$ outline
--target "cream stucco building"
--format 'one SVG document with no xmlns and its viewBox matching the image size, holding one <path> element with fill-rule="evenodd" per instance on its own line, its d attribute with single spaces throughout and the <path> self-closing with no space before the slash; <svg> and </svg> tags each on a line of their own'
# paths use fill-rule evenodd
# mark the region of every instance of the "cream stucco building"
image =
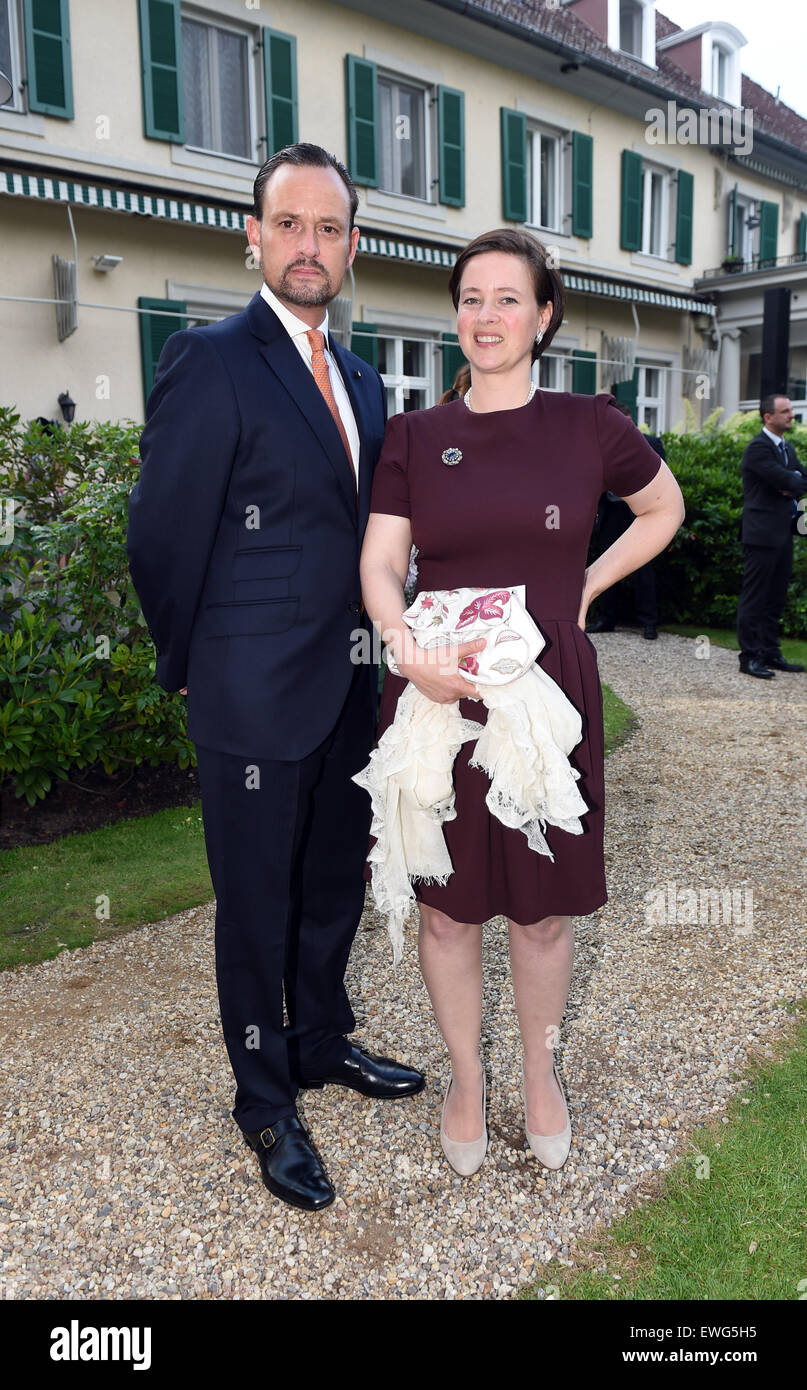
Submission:
<svg viewBox="0 0 807 1390">
<path fill-rule="evenodd" d="M 332 316 L 345 341 L 380 368 L 387 384 L 391 412 L 433 404 L 458 365 L 454 317 L 446 285 L 455 251 L 479 232 L 499 225 L 526 225 L 554 249 L 568 292 L 565 320 L 540 368 L 540 385 L 555 390 L 615 390 L 653 431 L 674 427 L 690 400 L 698 416 L 759 401 L 763 290 L 773 284 L 791 288 L 789 391 L 807 417 L 807 122 L 742 75 L 743 35 L 728 22 L 708 21 L 685 33 L 656 11 L 655 0 L 485 0 L 461 5 L 452 0 L 354 0 L 80 0 L 0 0 L 0 70 L 9 76 L 13 93 L 0 108 L 0 217 L 4 252 L 0 266 L 0 399 L 27 417 L 61 418 L 58 396 L 68 391 L 78 418 L 142 420 L 157 360 L 168 332 L 238 311 L 261 284 L 243 232 L 256 172 L 269 152 L 297 138 L 324 144 L 348 165 L 360 189 L 360 251 Z"/>
</svg>

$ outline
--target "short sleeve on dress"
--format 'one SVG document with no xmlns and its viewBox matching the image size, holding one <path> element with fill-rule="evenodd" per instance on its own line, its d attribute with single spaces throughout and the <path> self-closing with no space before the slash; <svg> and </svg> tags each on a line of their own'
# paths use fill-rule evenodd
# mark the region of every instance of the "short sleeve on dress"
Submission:
<svg viewBox="0 0 807 1390">
<path fill-rule="evenodd" d="M 402 413 L 390 417 L 387 423 L 383 445 L 374 471 L 370 507 L 371 512 L 407 517 L 411 516 L 407 468 L 408 462 L 408 432 L 406 415 Z"/>
<path fill-rule="evenodd" d="M 653 480 L 661 465 L 661 459 L 632 420 L 619 410 L 612 394 L 595 396 L 595 408 L 603 468 L 603 490 L 609 490 L 621 498 L 637 492 Z"/>
</svg>

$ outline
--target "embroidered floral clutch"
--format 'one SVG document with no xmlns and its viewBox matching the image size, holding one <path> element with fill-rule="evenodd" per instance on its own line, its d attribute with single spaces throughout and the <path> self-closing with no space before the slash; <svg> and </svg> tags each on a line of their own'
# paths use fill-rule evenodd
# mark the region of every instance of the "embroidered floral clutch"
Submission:
<svg viewBox="0 0 807 1390">
<path fill-rule="evenodd" d="M 531 667 L 546 643 L 525 607 L 525 585 L 516 585 L 499 588 L 466 587 L 448 590 L 421 591 L 402 616 L 412 631 L 416 642 L 422 647 L 446 646 L 486 638 L 486 648 L 464 658 L 459 667 L 460 673 L 472 684 L 502 685 L 517 679 Z M 386 658 L 392 674 L 400 674 L 388 648 Z"/>
</svg>

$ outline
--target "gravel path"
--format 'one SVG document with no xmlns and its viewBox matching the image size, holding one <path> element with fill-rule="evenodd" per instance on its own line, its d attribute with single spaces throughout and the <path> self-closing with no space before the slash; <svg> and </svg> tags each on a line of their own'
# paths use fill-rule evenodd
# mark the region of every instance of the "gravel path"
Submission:
<svg viewBox="0 0 807 1390">
<path fill-rule="evenodd" d="M 337 1201 L 320 1216 L 299 1213 L 271 1197 L 230 1116 L 232 1080 L 219 1028 L 213 966 L 212 903 L 93 947 L 0 976 L 0 1024 L 3 1064 L 0 1199 L 1 1293 L 10 1298 L 498 1298 L 537 1278 L 552 1255 L 572 1263 L 575 1243 L 598 1222 L 613 1220 L 652 1187 L 653 1174 L 690 1150 L 686 1137 L 697 1122 L 722 1113 L 749 1050 L 766 1051 L 789 1022 L 785 1004 L 807 993 L 807 970 L 801 926 L 805 793 L 796 740 L 807 706 L 807 676 L 781 674 L 768 683 L 738 676 L 736 654 L 715 648 L 701 661 L 691 640 L 663 634 L 655 644 L 627 631 L 597 638 L 601 675 L 638 712 L 640 728 L 607 762 L 608 905 L 576 923 L 575 971 L 558 1055 L 571 1107 L 573 1147 L 564 1170 L 549 1174 L 527 1151 L 519 1091 L 519 1051 L 502 918 L 487 927 L 484 1043 L 489 1075 L 489 1153 L 478 1175 L 463 1181 L 449 1170 L 439 1146 L 439 1114 L 449 1069 L 417 968 L 414 932 L 396 975 L 385 930 L 359 931 L 349 973 L 359 1041 L 426 1068 L 427 1090 L 408 1102 L 372 1103 L 338 1087 L 305 1094 L 300 1104 L 337 1190 Z M 690 910 L 689 890 L 733 890 L 731 921 L 709 920 L 707 894 Z M 648 915 L 647 890 L 662 891 Z M 745 889 L 753 890 L 753 919 L 746 909 Z"/>
</svg>

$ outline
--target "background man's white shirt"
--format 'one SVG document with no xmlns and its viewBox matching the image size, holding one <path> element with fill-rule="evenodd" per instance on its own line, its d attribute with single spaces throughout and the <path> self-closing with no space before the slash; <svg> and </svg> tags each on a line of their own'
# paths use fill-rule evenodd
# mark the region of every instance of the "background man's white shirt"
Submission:
<svg viewBox="0 0 807 1390">
<path fill-rule="evenodd" d="M 328 368 L 331 389 L 350 445 L 357 482 L 359 465 L 360 439 L 350 400 L 336 362 L 329 350 L 328 314 L 325 309 L 324 317 L 318 328 L 325 336 L 325 358 Z M 301 320 L 276 297 L 264 280 L 260 293 L 270 307 L 275 313 L 313 375 L 311 346 L 306 335 L 311 326 Z"/>
</svg>

